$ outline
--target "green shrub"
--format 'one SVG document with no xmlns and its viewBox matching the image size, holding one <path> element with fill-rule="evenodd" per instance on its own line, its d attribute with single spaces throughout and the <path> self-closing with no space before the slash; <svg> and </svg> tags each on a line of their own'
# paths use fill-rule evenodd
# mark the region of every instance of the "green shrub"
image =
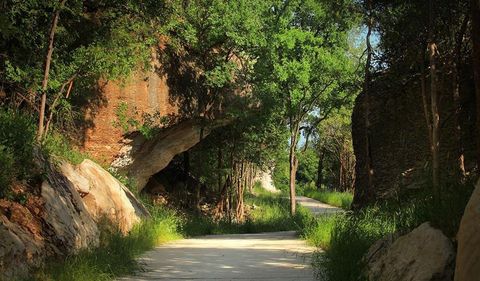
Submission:
<svg viewBox="0 0 480 281">
<path fill-rule="evenodd" d="M 322 248 L 322 249 L 326 250 L 329 248 L 331 240 L 331 236 L 337 220 L 342 220 L 345 215 L 343 214 L 337 214 L 335 215 L 323 215 L 317 218 L 310 221 L 302 230 L 301 235 L 310 245 Z"/>
<path fill-rule="evenodd" d="M 9 192 L 9 188 L 12 182 L 16 176 L 16 172 L 14 155 L 11 150 L 7 147 L 0 145 L 0 168 L 1 166 L 0 173 L 0 198 L 6 197 Z"/>
<path fill-rule="evenodd" d="M 80 152 L 76 149 L 72 147 L 69 140 L 63 135 L 57 132 L 53 132 L 46 136 L 42 147 L 45 154 L 49 156 L 55 156 L 68 161 L 74 164 L 80 164 L 84 159 L 89 158 L 87 154 Z"/>
<path fill-rule="evenodd" d="M 441 229 L 447 236 L 454 237 L 458 229 L 463 212 L 473 189 L 473 183 L 465 185 L 450 184 L 448 188 L 444 188 L 442 193 L 443 197 L 440 202 L 435 201 L 428 192 L 385 202 L 368 206 L 356 212 L 350 212 L 345 215 L 336 217 L 333 221 L 333 227 L 330 222 L 321 223 L 319 218 L 318 223 L 306 228 L 303 235 L 315 245 L 320 246 L 326 250 L 323 257 L 315 260 L 314 267 L 324 269 L 329 280 L 341 281 L 360 280 L 364 266 L 362 259 L 371 245 L 376 241 L 390 234 L 396 233 L 403 235 L 426 221 L 430 221 L 434 227 Z M 326 238 L 330 232 L 330 239 Z"/>
<path fill-rule="evenodd" d="M 29 178 L 34 164 L 32 158 L 33 148 L 35 137 L 35 127 L 33 119 L 28 116 L 24 115 L 12 110 L 8 110 L 0 109 L 0 193 L 0 197 L 6 196 L 9 192 L 11 183 L 16 179 L 20 180 Z"/>
</svg>

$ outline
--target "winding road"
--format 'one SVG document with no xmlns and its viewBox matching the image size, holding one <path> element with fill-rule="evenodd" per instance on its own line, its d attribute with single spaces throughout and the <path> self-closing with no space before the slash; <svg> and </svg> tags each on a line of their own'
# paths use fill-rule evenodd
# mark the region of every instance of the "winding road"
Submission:
<svg viewBox="0 0 480 281">
<path fill-rule="evenodd" d="M 314 280 L 314 274 L 311 265 L 311 255 L 316 249 L 307 245 L 304 241 L 299 239 L 294 231 L 251 234 L 214 235 L 198 237 L 191 239 L 185 239 L 162 245 L 147 253 L 139 259 L 144 269 L 136 275 L 118 279 L 124 281 L 185 280 L 252 280 L 271 281 L 275 280 L 288 281 L 301 281 Z M 308 208 L 316 215 L 337 212 L 342 210 L 303 196 L 297 196 L 298 203 Z"/>
</svg>

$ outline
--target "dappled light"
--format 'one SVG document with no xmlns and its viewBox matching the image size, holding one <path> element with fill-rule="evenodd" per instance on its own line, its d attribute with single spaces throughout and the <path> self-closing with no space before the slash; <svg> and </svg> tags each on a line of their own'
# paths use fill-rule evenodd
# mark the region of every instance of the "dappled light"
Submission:
<svg viewBox="0 0 480 281">
<path fill-rule="evenodd" d="M 480 271 L 480 4 L 479 0 L 338 0 L 120 0 L 27 0 L 1 0 L 0 5 L 0 281 L 152 281 L 156 280 L 249 281 L 479 281 Z"/>
<path fill-rule="evenodd" d="M 294 232 L 283 232 L 279 233 L 236 235 L 221 235 L 200 237 L 167 244 L 155 249 L 140 259 L 143 270 L 133 277 L 119 280 L 162 280 L 195 279 L 201 280 L 214 279 L 232 279 L 285 280 L 313 280 L 313 274 L 310 265 L 311 259 L 310 257 L 315 248 L 306 246 L 303 241 L 297 239 Z"/>
</svg>

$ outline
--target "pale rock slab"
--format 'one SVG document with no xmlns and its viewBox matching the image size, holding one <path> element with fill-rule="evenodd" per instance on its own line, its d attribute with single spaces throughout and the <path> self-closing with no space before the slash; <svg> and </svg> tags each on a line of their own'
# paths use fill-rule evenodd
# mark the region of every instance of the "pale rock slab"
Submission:
<svg viewBox="0 0 480 281">
<path fill-rule="evenodd" d="M 149 212 L 137 198 L 120 182 L 107 171 L 93 161 L 86 159 L 76 168 L 79 176 L 85 179 L 88 183 L 88 193 L 82 199 L 85 204 L 88 211 L 96 221 L 106 218 L 117 225 L 122 232 L 126 233 L 143 218 L 149 217 Z M 76 190 L 81 190 L 81 187 L 77 187 Z"/>
<path fill-rule="evenodd" d="M 451 242 L 440 230 L 433 228 L 428 222 L 421 225 L 409 233 L 393 241 L 394 236 L 388 237 L 379 241 L 372 246 L 365 257 L 367 264 L 366 274 L 369 280 L 376 281 L 450 281 L 453 277 L 453 272 L 454 250 Z"/>
</svg>

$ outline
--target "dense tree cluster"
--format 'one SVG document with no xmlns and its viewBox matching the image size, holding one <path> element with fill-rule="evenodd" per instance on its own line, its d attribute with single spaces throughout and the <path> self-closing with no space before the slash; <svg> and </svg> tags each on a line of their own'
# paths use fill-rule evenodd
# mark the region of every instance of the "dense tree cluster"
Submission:
<svg viewBox="0 0 480 281">
<path fill-rule="evenodd" d="M 220 130 L 212 145 L 204 145 L 204 150 L 199 154 L 204 160 L 209 155 L 218 155 L 209 167 L 217 172 L 212 178 L 220 186 L 227 181 L 234 188 L 233 180 L 239 164 L 249 163 L 261 167 L 272 166 L 278 150 L 285 147 L 285 130 L 289 128 L 289 156 L 291 211 L 295 213 L 295 177 L 298 164 L 297 153 L 300 134 L 310 135 L 318 124 L 344 105 L 352 100 L 358 78 L 357 58 L 353 58 L 349 50 L 349 33 L 358 21 L 356 1 L 262 1 L 252 0 L 230 1 L 203 0 L 187 1 L 43 1 L 39 0 L 25 1 L 8 0 L 1 3 L 0 46 L 0 77 L 1 103 L 6 107 L 34 116 L 37 123 L 37 143 L 47 143 L 52 130 L 72 136 L 82 121 L 82 102 L 93 103 L 103 80 L 127 80 L 135 71 L 156 71 L 167 75 L 171 97 L 180 105 L 180 115 L 184 118 L 200 118 L 206 127 L 210 119 L 221 118 L 233 120 L 230 125 Z M 197 177 L 208 180 L 204 173 L 197 172 Z"/>
</svg>

